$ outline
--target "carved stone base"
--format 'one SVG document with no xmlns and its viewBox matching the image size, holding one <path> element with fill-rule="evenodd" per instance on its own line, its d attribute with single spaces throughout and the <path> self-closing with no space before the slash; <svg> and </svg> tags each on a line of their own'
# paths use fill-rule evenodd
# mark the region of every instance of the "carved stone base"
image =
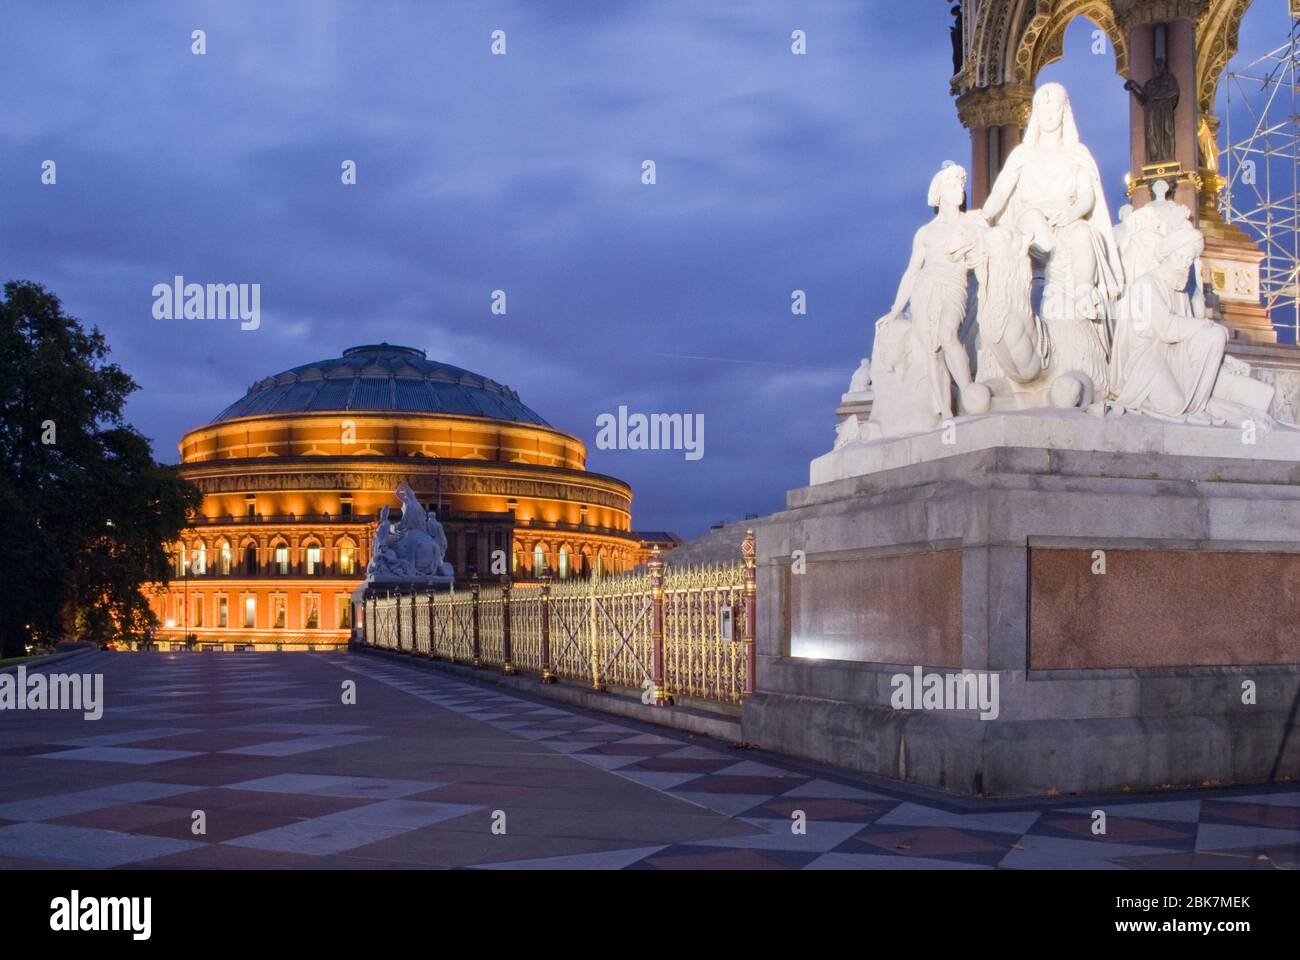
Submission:
<svg viewBox="0 0 1300 960">
<path fill-rule="evenodd" d="M 743 738 L 760 747 L 965 794 L 997 796 L 1266 781 L 1271 777 L 1300 774 L 1300 722 L 1290 711 L 1300 691 L 1300 597 L 1283 587 L 1300 579 L 1300 473 L 1296 462 L 1142 452 L 1112 453 L 999 447 L 791 491 L 786 509 L 758 525 L 758 693 L 743 705 Z M 998 682 L 997 718 L 980 719 L 976 710 L 894 708 L 895 676 L 976 671 Z"/>
</svg>

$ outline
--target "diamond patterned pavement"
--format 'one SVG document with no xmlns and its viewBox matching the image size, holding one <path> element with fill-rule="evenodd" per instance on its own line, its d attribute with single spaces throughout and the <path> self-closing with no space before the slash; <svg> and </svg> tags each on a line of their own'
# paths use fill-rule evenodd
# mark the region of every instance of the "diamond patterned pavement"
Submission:
<svg viewBox="0 0 1300 960">
<path fill-rule="evenodd" d="M 1148 868 L 1291 869 L 1300 861 L 1300 787 L 1225 789 L 1095 798 L 1068 797 L 1014 802 L 961 800 L 874 779 L 860 778 L 709 740 L 609 718 L 448 676 L 423 666 L 348 654 L 85 654 L 49 669 L 105 673 L 104 719 L 89 722 L 74 712 L 0 712 L 0 869 L 57 866 L 99 868 L 467 867 L 522 869 L 831 869 Z M 1107 812 L 1106 835 L 1091 833 L 1096 808 Z M 357 684 L 357 703 L 342 703 L 342 683 Z M 202 810 L 206 832 L 194 834 L 194 812 Z"/>
</svg>

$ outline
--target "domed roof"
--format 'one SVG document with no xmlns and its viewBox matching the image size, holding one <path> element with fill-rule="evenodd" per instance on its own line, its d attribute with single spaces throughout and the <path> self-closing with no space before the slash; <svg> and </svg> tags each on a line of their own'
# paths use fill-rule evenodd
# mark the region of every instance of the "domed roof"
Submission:
<svg viewBox="0 0 1300 960">
<path fill-rule="evenodd" d="M 518 399 L 518 395 L 508 387 L 458 367 L 426 359 L 424 350 L 382 343 L 349 348 L 339 357 L 302 365 L 255 382 L 244 396 L 214 417 L 212 424 L 250 416 L 326 412 L 372 412 L 463 415 L 549 426 L 545 420 Z"/>
</svg>

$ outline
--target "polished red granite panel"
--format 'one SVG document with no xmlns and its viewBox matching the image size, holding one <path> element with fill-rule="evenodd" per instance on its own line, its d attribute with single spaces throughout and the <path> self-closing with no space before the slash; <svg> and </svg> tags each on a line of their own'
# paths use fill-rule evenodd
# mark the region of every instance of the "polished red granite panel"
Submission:
<svg viewBox="0 0 1300 960">
<path fill-rule="evenodd" d="M 787 575 L 790 656 L 853 661 L 955 667 L 961 664 L 961 551 L 941 550 L 892 556 L 809 561 L 805 573 Z"/>
<path fill-rule="evenodd" d="M 1104 574 L 1093 573 L 1094 559 L 1092 549 L 1034 548 L 1029 551 L 1029 661 L 1031 669 L 1065 669 L 1300 663 L 1300 554 L 1219 551 L 1106 549 Z"/>
</svg>

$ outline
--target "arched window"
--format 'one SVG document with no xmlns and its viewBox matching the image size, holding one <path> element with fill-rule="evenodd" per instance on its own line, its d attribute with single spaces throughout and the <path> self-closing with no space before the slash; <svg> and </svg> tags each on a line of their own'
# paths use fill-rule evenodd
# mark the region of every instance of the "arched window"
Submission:
<svg viewBox="0 0 1300 960">
<path fill-rule="evenodd" d="M 338 546 L 338 562 L 337 560 L 338 571 L 340 575 L 354 575 L 356 568 L 356 548 L 351 542 L 345 541 Z"/>
<path fill-rule="evenodd" d="M 321 563 L 321 547 L 317 544 L 313 544 L 306 547 L 305 556 L 305 562 L 306 566 L 305 573 L 309 576 L 314 576 L 320 571 Z"/>
<path fill-rule="evenodd" d="M 192 572 L 196 575 L 200 576 L 206 574 L 206 544 L 200 541 L 194 549 L 193 553 Z"/>
<path fill-rule="evenodd" d="M 257 548 L 255 544 L 251 543 L 245 547 L 244 559 L 245 573 L 250 576 L 256 575 L 258 571 L 258 561 Z"/>
<path fill-rule="evenodd" d="M 284 577 L 289 574 L 289 553 L 288 546 L 284 544 L 278 544 L 274 550 L 274 560 L 276 572 Z"/>
<path fill-rule="evenodd" d="M 595 563 L 595 576 L 600 577 L 604 576 L 605 570 L 605 557 L 603 553 L 597 555 Z"/>
<path fill-rule="evenodd" d="M 219 551 L 219 570 L 222 575 L 229 575 L 231 570 L 232 553 L 230 543 L 223 541 L 220 546 Z"/>
<path fill-rule="evenodd" d="M 546 571 L 546 559 L 545 552 L 541 544 L 535 546 L 533 553 L 533 577 L 541 577 Z"/>
<path fill-rule="evenodd" d="M 560 579 L 567 579 L 570 575 L 570 555 L 567 546 L 560 546 L 558 556 L 558 575 Z"/>
</svg>

